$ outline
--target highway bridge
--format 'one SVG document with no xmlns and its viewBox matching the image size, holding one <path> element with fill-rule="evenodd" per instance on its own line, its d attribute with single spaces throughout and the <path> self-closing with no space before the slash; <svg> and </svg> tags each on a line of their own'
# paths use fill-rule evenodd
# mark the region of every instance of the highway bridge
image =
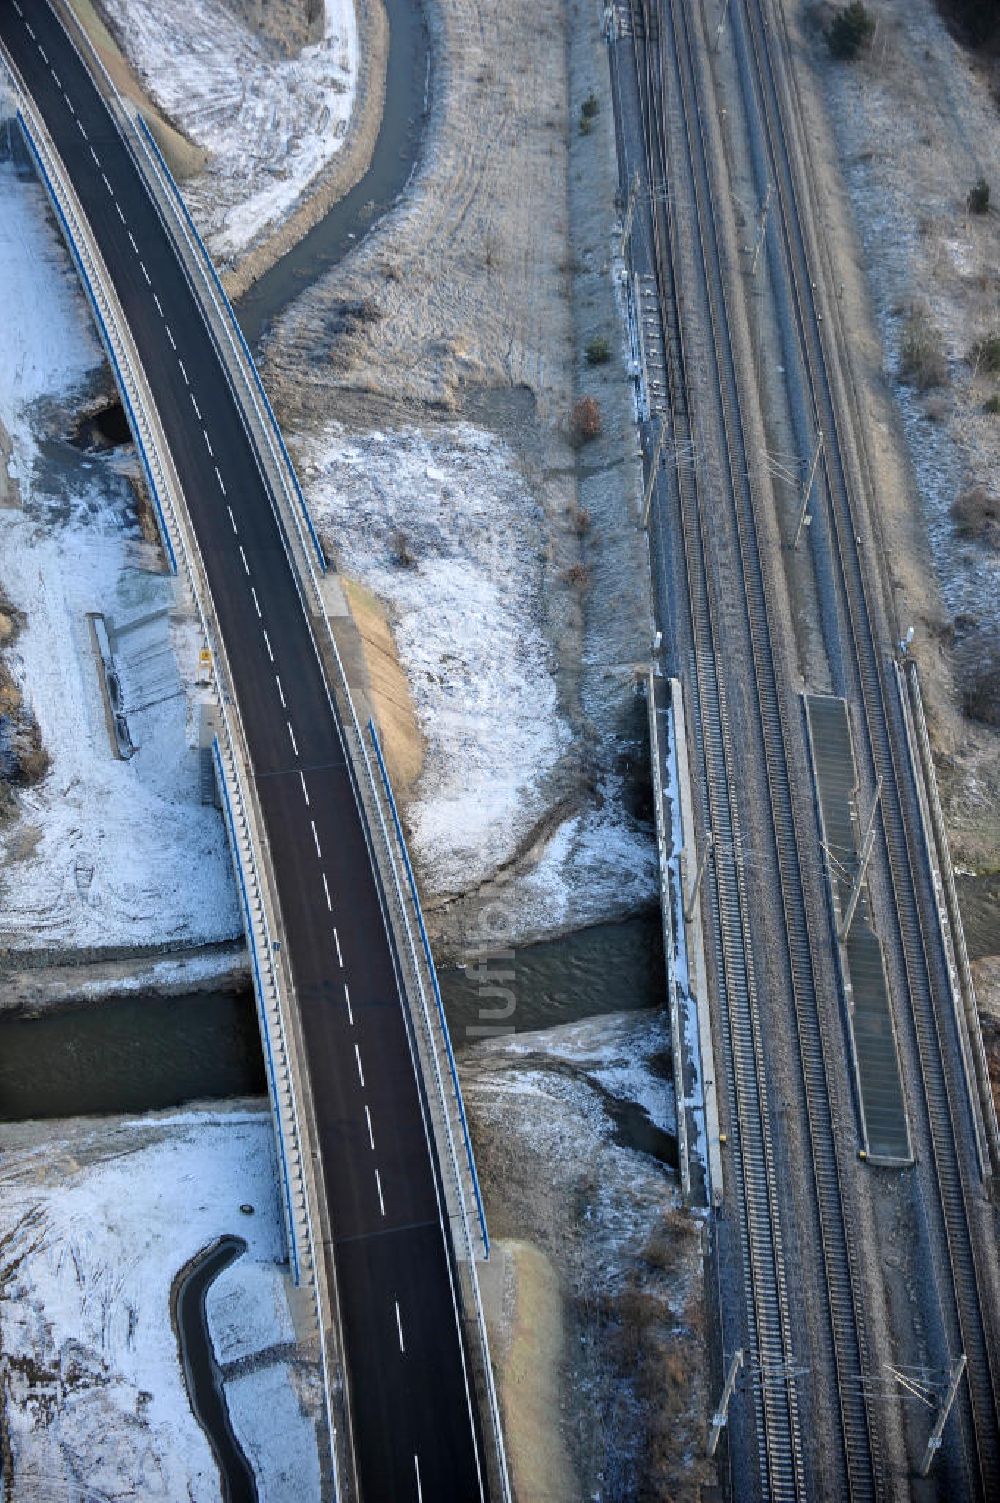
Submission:
<svg viewBox="0 0 1000 1503">
<path fill-rule="evenodd" d="M 130 131 L 82 37 L 48 3 L 0 0 L 0 39 L 23 97 L 29 97 L 73 192 L 110 284 L 103 291 L 120 306 L 175 472 L 225 656 L 264 837 L 258 859 L 269 861 L 311 1104 L 309 1149 L 317 1153 L 339 1314 L 337 1340 L 346 1372 L 348 1424 L 337 1442 L 351 1453 L 335 1459 L 338 1489 L 374 1503 L 411 1499 L 463 1503 L 507 1493 L 498 1435 L 482 1417 L 471 1352 L 440 1152 L 407 999 L 399 946 L 348 741 L 296 572 L 296 548 L 268 475 L 250 412 L 238 395 L 175 231 L 150 188 L 139 131 Z M 61 214 L 69 239 L 79 238 Z"/>
</svg>

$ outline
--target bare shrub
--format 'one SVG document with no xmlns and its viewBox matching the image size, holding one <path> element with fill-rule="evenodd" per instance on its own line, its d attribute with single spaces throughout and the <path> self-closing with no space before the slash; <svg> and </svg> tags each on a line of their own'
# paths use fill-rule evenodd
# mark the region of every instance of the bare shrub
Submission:
<svg viewBox="0 0 1000 1503">
<path fill-rule="evenodd" d="M 591 574 L 590 568 L 586 563 L 577 561 L 563 571 L 562 577 L 566 583 L 582 589 L 589 583 Z"/>
<path fill-rule="evenodd" d="M 967 207 L 970 213 L 981 215 L 988 213 L 990 204 L 990 185 L 982 174 L 973 185 L 967 196 Z"/>
<path fill-rule="evenodd" d="M 1000 331 L 993 331 L 975 342 L 970 350 L 967 358 L 969 363 L 977 373 L 995 374 L 1000 373 Z"/>
<path fill-rule="evenodd" d="M 834 17 L 827 31 L 827 40 L 831 54 L 838 60 L 853 61 L 871 41 L 875 28 L 875 18 L 860 0 L 853 0 L 850 4 L 840 9 Z"/>
<path fill-rule="evenodd" d="M 959 537 L 975 539 L 1000 552 L 1000 499 L 990 495 L 984 485 L 977 484 L 964 491 L 953 503 L 950 510 Z"/>
<path fill-rule="evenodd" d="M 591 516 L 588 509 L 580 506 L 571 507 L 570 516 L 571 524 L 578 537 L 584 537 L 591 529 Z"/>
<path fill-rule="evenodd" d="M 904 327 L 900 359 L 900 379 L 921 392 L 946 384 L 948 373 L 947 361 L 941 332 L 926 309 L 914 307 L 910 312 Z"/>
<path fill-rule="evenodd" d="M 578 447 L 598 436 L 602 428 L 602 415 L 600 405 L 593 396 L 580 397 L 575 403 L 571 411 L 570 430 L 572 440 Z"/>
<path fill-rule="evenodd" d="M 404 568 L 411 568 L 415 566 L 416 561 L 408 540 L 402 529 L 396 529 L 392 535 L 391 544 L 393 561 L 398 566 Z"/>
</svg>

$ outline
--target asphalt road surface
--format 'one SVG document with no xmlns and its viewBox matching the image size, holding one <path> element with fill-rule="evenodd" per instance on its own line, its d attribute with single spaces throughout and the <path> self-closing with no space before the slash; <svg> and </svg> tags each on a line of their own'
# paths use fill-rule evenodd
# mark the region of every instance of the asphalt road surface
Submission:
<svg viewBox="0 0 1000 1503">
<path fill-rule="evenodd" d="M 46 121 L 103 253 L 152 387 L 198 539 L 231 666 L 270 842 L 308 1056 L 335 1252 L 361 1491 L 366 1503 L 407 1501 L 471 1503 L 482 1496 L 479 1432 L 452 1291 L 451 1255 L 439 1214 L 439 1174 L 425 1128 L 390 939 L 343 748 L 268 492 L 218 356 L 168 237 L 100 94 L 55 16 L 42 0 L 0 0 L 0 32 Z"/>
</svg>

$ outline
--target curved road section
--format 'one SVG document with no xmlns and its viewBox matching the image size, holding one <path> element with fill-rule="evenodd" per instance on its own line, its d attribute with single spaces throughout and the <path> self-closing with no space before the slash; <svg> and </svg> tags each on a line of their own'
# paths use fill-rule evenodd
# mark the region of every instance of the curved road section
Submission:
<svg viewBox="0 0 1000 1503">
<path fill-rule="evenodd" d="M 0 0 L 0 33 L 45 120 L 104 258 L 150 382 L 199 544 L 230 663 L 270 846 L 307 1055 L 331 1223 L 360 1493 L 366 1503 L 470 1503 L 484 1497 L 482 1443 L 458 1312 L 453 1252 L 444 1224 L 439 1165 L 425 1124 L 394 951 L 342 740 L 261 465 L 200 310 L 142 178 L 85 66 L 47 4 Z"/>
</svg>

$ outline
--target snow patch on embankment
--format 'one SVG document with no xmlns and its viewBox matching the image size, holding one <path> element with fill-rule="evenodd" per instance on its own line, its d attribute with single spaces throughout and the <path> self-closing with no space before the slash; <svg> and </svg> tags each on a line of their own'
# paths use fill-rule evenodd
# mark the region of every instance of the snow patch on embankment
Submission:
<svg viewBox="0 0 1000 1503">
<path fill-rule="evenodd" d="M 210 1334 L 220 1363 L 245 1359 L 225 1388 L 234 1426 L 255 1464 L 261 1500 L 319 1497 L 313 1376 L 287 1358 L 293 1334 L 286 1297 L 287 1274 L 278 1266 L 285 1253 L 271 1121 L 267 1111 L 233 1109 L 98 1122 L 89 1120 L 5 1127 L 0 1190 L 0 1332 L 6 1363 L 5 1410 L 13 1462 L 11 1484 L 19 1496 L 40 1496 L 43 1487 L 60 1496 L 218 1500 L 219 1475 L 204 1435 L 190 1409 L 171 1312 L 171 1287 L 179 1271 L 200 1252 L 226 1234 L 240 1237 L 248 1248 L 210 1287 L 206 1304 Z"/>
<path fill-rule="evenodd" d="M 323 39 L 291 56 L 281 56 L 273 43 L 253 33 L 222 0 L 180 0 L 150 6 L 142 0 L 103 0 L 103 7 L 131 63 L 160 108 L 192 141 L 209 152 L 208 168 L 185 185 L 185 196 L 214 256 L 232 259 L 282 221 L 344 144 L 354 103 L 359 56 L 355 0 L 326 0 Z"/>
<path fill-rule="evenodd" d="M 294 441 L 313 514 L 343 572 L 359 579 L 388 605 L 399 656 L 412 693 L 425 749 L 424 770 L 407 814 L 415 860 L 429 897 L 473 891 L 519 856 L 517 872 L 507 887 L 505 933 L 515 939 L 642 906 L 655 891 L 655 854 L 647 835 L 625 817 L 610 775 L 594 797 L 585 797 L 565 769 L 573 754 L 574 732 L 560 708 L 556 665 L 544 630 L 545 561 L 539 510 L 511 448 L 491 432 L 468 423 L 355 434 L 331 425 L 318 437 L 299 436 Z M 576 807 L 546 830 L 529 854 L 522 847 L 568 788 L 577 790 Z"/>
<path fill-rule="evenodd" d="M 71 412 L 98 369 L 99 352 L 70 263 L 57 238 L 41 188 L 0 165 L 0 236 L 5 278 L 4 316 L 0 321 L 0 424 L 10 432 L 22 507 L 0 509 L 0 588 L 26 621 L 4 658 L 40 729 L 52 766 L 40 783 L 17 791 L 17 818 L 1 832 L 0 943 L 12 947 L 142 945 L 171 940 L 209 941 L 233 936 L 241 929 L 224 830 L 217 811 L 199 806 L 196 708 L 187 696 L 197 677 L 199 640 L 191 620 L 171 615 L 178 602 L 174 580 L 147 569 L 149 550 L 140 542 L 122 462 L 88 457 L 53 436 L 68 431 Z M 87 612 L 102 612 L 121 634 L 116 646 L 128 723 L 138 749 L 131 761 L 118 761 L 112 751 Z"/>
</svg>

